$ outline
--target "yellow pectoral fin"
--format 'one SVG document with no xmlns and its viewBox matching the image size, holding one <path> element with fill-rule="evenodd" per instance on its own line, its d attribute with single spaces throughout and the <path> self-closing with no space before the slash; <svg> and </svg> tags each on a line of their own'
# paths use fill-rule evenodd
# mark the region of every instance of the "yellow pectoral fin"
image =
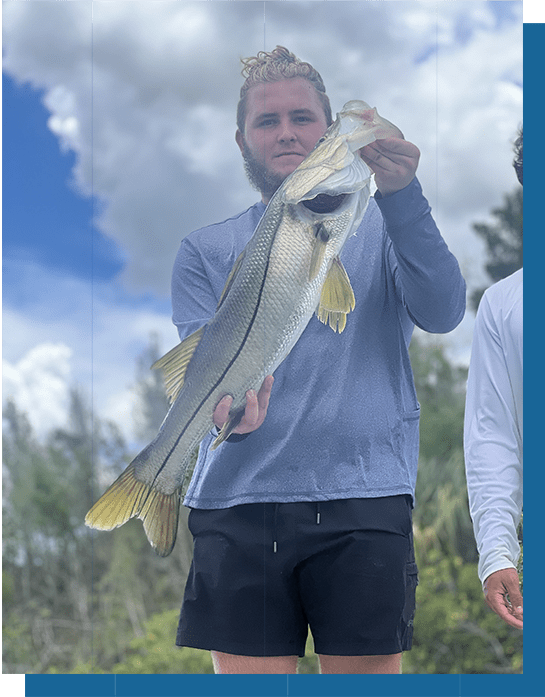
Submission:
<svg viewBox="0 0 545 697">
<path fill-rule="evenodd" d="M 184 383 L 185 375 L 188 365 L 201 339 L 206 326 L 203 326 L 180 343 L 152 365 L 152 369 L 162 369 L 165 382 L 165 388 L 168 396 L 171 403 L 175 400 Z"/>
<path fill-rule="evenodd" d="M 328 324 L 335 331 L 342 332 L 346 325 L 346 315 L 355 308 L 355 297 L 347 274 L 339 258 L 335 257 L 327 276 L 323 286 L 319 305 L 316 313 L 321 322 Z"/>
</svg>

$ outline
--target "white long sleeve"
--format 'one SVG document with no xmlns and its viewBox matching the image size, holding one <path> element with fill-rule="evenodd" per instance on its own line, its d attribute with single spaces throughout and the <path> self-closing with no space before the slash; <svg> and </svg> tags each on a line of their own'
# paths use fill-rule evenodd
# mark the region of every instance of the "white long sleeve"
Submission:
<svg viewBox="0 0 545 697">
<path fill-rule="evenodd" d="M 479 556 L 478 576 L 482 582 L 495 571 L 516 566 L 520 553 L 517 530 L 522 511 L 523 475 L 523 273 L 522 269 L 488 289 L 482 298 L 476 318 L 468 380 L 464 430 L 464 443 L 466 470 L 470 509 Z"/>
</svg>

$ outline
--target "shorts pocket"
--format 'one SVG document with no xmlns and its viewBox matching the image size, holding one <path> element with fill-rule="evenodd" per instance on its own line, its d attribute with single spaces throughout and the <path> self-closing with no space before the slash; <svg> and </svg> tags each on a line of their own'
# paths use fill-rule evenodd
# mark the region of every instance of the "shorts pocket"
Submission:
<svg viewBox="0 0 545 697">
<path fill-rule="evenodd" d="M 416 605 L 416 589 L 419 583 L 418 576 L 418 571 L 417 564 L 413 561 L 409 561 L 406 566 L 405 601 L 403 613 L 402 647 L 402 651 L 408 650 L 412 647 L 413 628 Z"/>
</svg>

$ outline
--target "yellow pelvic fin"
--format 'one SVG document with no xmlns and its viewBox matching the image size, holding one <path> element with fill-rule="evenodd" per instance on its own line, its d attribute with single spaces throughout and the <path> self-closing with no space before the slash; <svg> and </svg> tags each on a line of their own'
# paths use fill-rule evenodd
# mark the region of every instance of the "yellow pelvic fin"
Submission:
<svg viewBox="0 0 545 697">
<path fill-rule="evenodd" d="M 316 313 L 321 322 L 328 324 L 335 331 L 342 332 L 346 325 L 346 315 L 355 308 L 355 297 L 350 282 L 349 278 L 339 258 L 335 257 L 324 283 L 321 294 L 319 306 Z"/>
<path fill-rule="evenodd" d="M 85 517 L 85 525 L 100 530 L 112 530 L 124 524 L 131 518 L 136 516 L 143 521 L 145 531 L 150 543 L 162 557 L 171 554 L 176 538 L 178 525 L 180 489 L 176 489 L 172 494 L 164 494 L 137 480 L 134 474 L 134 465 L 131 464 L 109 488 L 90 510 Z"/>
<path fill-rule="evenodd" d="M 205 325 L 185 339 L 152 365 L 152 369 L 162 369 L 165 383 L 165 387 L 167 395 L 171 403 L 175 400 L 183 386 L 187 367 L 201 339 L 205 329 Z"/>
<path fill-rule="evenodd" d="M 210 449 L 214 450 L 222 443 L 229 438 L 232 432 L 240 422 L 245 412 L 245 408 L 242 408 L 230 416 L 221 429 L 218 435 L 212 444 Z"/>
<path fill-rule="evenodd" d="M 324 226 L 320 223 L 317 227 L 315 234 L 315 238 L 309 268 L 309 281 L 312 281 L 316 277 L 323 262 L 326 250 L 327 243 L 329 239 L 329 235 Z"/>
</svg>

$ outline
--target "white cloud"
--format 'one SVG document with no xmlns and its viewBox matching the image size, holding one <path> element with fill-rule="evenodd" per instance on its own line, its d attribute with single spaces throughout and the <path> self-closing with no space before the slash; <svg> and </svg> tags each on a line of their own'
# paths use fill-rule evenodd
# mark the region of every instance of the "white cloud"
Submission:
<svg viewBox="0 0 545 697">
<path fill-rule="evenodd" d="M 49 124 L 62 143 L 77 153 L 74 176 L 81 190 L 97 195 L 106 204 L 99 218 L 99 227 L 122 247 L 128 261 L 121 280 L 131 290 L 168 294 L 170 271 L 180 238 L 196 227 L 227 217 L 256 199 L 245 182 L 240 155 L 234 142 L 235 108 L 241 83 L 239 57 L 282 43 L 321 70 L 335 111 L 348 99 L 363 98 L 396 123 L 423 151 L 420 175 L 436 209 L 453 221 L 444 234 L 458 249 L 473 243 L 471 230 L 456 223 L 459 216 L 481 217 L 500 201 L 503 192 L 516 186 L 511 167 L 510 142 L 522 117 L 522 90 L 512 82 L 522 80 L 522 29 L 520 8 L 514 7 L 520 21 L 497 26 L 491 2 L 364 2 L 214 3 L 158 2 L 4 3 L 4 69 L 19 80 L 27 80 L 46 90 L 45 103 L 52 113 Z"/>
<path fill-rule="evenodd" d="M 5 260 L 6 273 L 10 278 L 19 277 L 27 293 L 17 308 L 5 303 L 3 314 L 3 400 L 12 397 L 21 410 L 26 411 L 37 434 L 44 435 L 51 427 L 66 426 L 69 388 L 76 385 L 92 403 L 94 412 L 99 418 L 117 421 L 128 441 L 134 438 L 132 428 L 134 399 L 133 388 L 136 381 L 136 360 L 146 347 L 152 334 L 157 335 L 161 349 L 166 353 L 178 340 L 168 308 L 158 309 L 149 303 L 141 302 L 136 305 L 117 289 L 97 283 L 92 284 L 70 277 L 60 277 L 28 261 L 21 263 Z"/>
<path fill-rule="evenodd" d="M 36 433 L 41 437 L 52 429 L 66 423 L 69 399 L 68 388 L 71 370 L 70 362 L 72 350 L 64 344 L 43 343 L 33 347 L 18 361 L 13 364 L 3 360 L 3 399 L 11 399 L 17 404 L 18 408 L 26 413 Z"/>
<path fill-rule="evenodd" d="M 44 91 L 44 102 L 51 114 L 48 123 L 62 147 L 75 151 L 74 182 L 80 190 L 101 199 L 98 227 L 121 247 L 127 264 L 115 283 L 90 285 L 74 278 L 53 276 L 37 264 L 7 261 L 20 294 L 17 305 L 4 310 L 4 353 L 8 383 L 30 407 L 38 392 L 55 407 L 49 411 L 59 418 L 67 403 L 59 381 L 75 380 L 92 396 L 97 413 L 127 426 L 131 409 L 135 358 L 146 345 L 150 330 L 160 333 L 165 351 L 177 341 L 167 308 L 172 264 L 181 238 L 193 229 L 237 213 L 258 198 L 245 181 L 240 155 L 234 140 L 236 105 L 241 82 L 239 58 L 282 44 L 317 67 L 324 79 L 335 112 L 349 99 L 363 98 L 398 125 L 422 151 L 419 176 L 444 236 L 472 286 L 483 282 L 483 245 L 471 230 L 471 223 L 486 220 L 507 191 L 515 189 L 511 143 L 522 117 L 522 3 L 502 3 L 502 11 L 510 7 L 517 20 L 498 23 L 492 2 L 196 2 L 81 2 L 7 2 L 3 4 L 4 70 L 14 78 Z M 452 337 L 458 357 L 467 356 L 473 318 L 469 315 Z M 143 301 L 142 293 L 151 294 L 157 302 Z"/>
</svg>

